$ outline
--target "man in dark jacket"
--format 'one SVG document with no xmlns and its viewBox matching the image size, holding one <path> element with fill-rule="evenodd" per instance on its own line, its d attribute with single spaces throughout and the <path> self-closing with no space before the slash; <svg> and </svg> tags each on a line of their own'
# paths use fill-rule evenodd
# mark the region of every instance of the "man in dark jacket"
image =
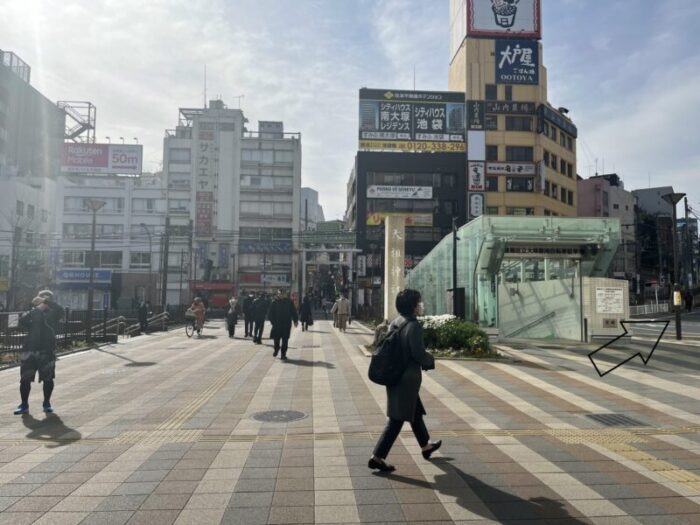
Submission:
<svg viewBox="0 0 700 525">
<path fill-rule="evenodd" d="M 51 313 L 47 299 L 41 297 L 37 297 L 32 301 L 33 309 L 19 319 L 19 327 L 27 332 L 23 344 L 20 360 L 20 387 L 21 403 L 13 413 L 19 415 L 28 413 L 29 409 L 28 401 L 32 383 L 39 372 L 39 382 L 43 382 L 44 399 L 43 406 L 44 412 L 51 413 L 53 410 L 50 401 L 54 386 L 55 370 L 55 334 L 49 323 Z"/>
<path fill-rule="evenodd" d="M 434 370 L 435 364 L 433 356 L 426 351 L 423 340 L 423 330 L 416 317 L 422 314 L 422 305 L 420 293 L 416 290 L 406 289 L 398 293 L 396 300 L 396 308 L 400 315 L 391 324 L 388 330 L 399 330 L 399 338 L 403 354 L 403 361 L 406 365 L 402 377 L 397 384 L 387 387 L 387 410 L 388 422 L 368 464 L 369 468 L 389 472 L 396 468 L 384 462 L 404 423 L 409 421 L 423 456 L 427 460 L 441 445 L 441 441 L 431 442 L 423 417 L 426 413 L 419 395 L 422 377 L 421 370 Z"/>
<path fill-rule="evenodd" d="M 150 308 L 150 304 L 148 301 L 144 301 L 139 305 L 138 310 L 138 319 L 140 326 L 141 332 L 146 333 L 148 328 L 148 317 Z"/>
<path fill-rule="evenodd" d="M 288 341 L 290 336 L 292 321 L 296 327 L 298 324 L 298 318 L 296 309 L 293 303 L 289 298 L 285 290 L 280 289 L 275 300 L 271 304 L 269 309 L 268 316 L 272 326 L 271 332 L 271 336 L 274 342 L 274 349 L 273 356 L 276 357 L 281 349 L 281 360 L 287 360 Z"/>
<path fill-rule="evenodd" d="M 253 315 L 254 323 L 253 342 L 256 344 L 262 344 L 262 337 L 265 321 L 270 304 L 270 302 L 266 295 L 262 294 L 253 302 Z"/>
<path fill-rule="evenodd" d="M 59 324 L 64 316 L 64 308 L 55 302 L 53 293 L 49 289 L 40 291 L 37 295 L 39 297 L 47 300 L 48 309 L 45 313 L 46 321 L 53 330 L 55 335 L 58 335 L 59 331 Z"/>
<path fill-rule="evenodd" d="M 243 311 L 244 319 L 245 337 L 253 336 L 254 322 L 254 312 L 253 310 L 254 298 L 253 294 L 248 294 L 243 301 Z"/>
</svg>

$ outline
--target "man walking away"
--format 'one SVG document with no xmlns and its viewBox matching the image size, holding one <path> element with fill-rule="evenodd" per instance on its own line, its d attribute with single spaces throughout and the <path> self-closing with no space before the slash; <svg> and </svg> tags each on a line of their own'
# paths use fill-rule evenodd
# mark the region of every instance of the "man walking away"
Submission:
<svg viewBox="0 0 700 525">
<path fill-rule="evenodd" d="M 55 370 L 55 334 L 48 322 L 49 305 L 48 300 L 42 297 L 37 297 L 32 301 L 33 309 L 19 320 L 19 327 L 27 331 L 21 354 L 20 373 L 20 389 L 21 403 L 14 412 L 15 415 L 27 414 L 29 410 L 28 400 L 31 389 L 31 384 L 35 379 L 37 371 L 39 375 L 39 382 L 43 382 L 43 390 L 44 394 L 43 411 L 51 414 L 53 410 L 50 401 L 54 386 Z"/>
<path fill-rule="evenodd" d="M 148 304 L 144 301 L 138 306 L 138 321 L 140 326 L 140 330 L 142 333 L 146 333 L 148 328 Z"/>
<path fill-rule="evenodd" d="M 253 342 L 256 344 L 262 344 L 262 335 L 264 330 L 264 326 L 270 303 L 265 294 L 261 294 L 253 303 L 253 315 L 254 323 Z"/>
<path fill-rule="evenodd" d="M 269 309 L 268 316 L 272 326 L 271 331 L 271 336 L 274 342 L 274 348 L 273 357 L 276 357 L 281 349 L 281 360 L 287 360 L 288 341 L 290 336 L 292 321 L 296 327 L 298 323 L 297 310 L 285 290 L 280 289 L 275 300 L 272 303 Z"/>
<path fill-rule="evenodd" d="M 235 327 L 237 323 L 239 312 L 239 308 L 238 301 L 234 298 L 229 299 L 229 308 L 227 312 L 226 317 L 228 332 L 230 338 L 233 338 L 235 333 Z"/>
<path fill-rule="evenodd" d="M 310 300 L 308 296 L 305 296 L 300 307 L 299 313 L 299 317 L 302 327 L 302 331 L 307 331 L 309 326 L 313 324 L 312 305 Z"/>
<path fill-rule="evenodd" d="M 337 317 L 337 326 L 341 332 L 345 332 L 347 327 L 347 323 L 350 316 L 350 302 L 343 294 L 334 305 L 332 311 Z"/>
<path fill-rule="evenodd" d="M 248 294 L 245 298 L 243 302 L 244 328 L 245 333 L 244 337 L 253 336 L 254 318 L 253 306 L 254 304 L 254 298 L 253 294 Z"/>
</svg>

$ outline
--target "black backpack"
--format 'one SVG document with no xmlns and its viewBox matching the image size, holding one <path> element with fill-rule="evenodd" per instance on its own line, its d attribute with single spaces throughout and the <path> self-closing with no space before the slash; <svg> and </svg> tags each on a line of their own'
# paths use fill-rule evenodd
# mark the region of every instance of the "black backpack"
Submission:
<svg viewBox="0 0 700 525">
<path fill-rule="evenodd" d="M 368 374 L 370 380 L 375 383 L 386 386 L 394 386 L 400 381 L 406 367 L 403 348 L 401 344 L 400 335 L 401 331 L 409 324 L 408 320 L 399 327 L 390 328 L 385 335 L 380 338 L 371 359 Z"/>
</svg>

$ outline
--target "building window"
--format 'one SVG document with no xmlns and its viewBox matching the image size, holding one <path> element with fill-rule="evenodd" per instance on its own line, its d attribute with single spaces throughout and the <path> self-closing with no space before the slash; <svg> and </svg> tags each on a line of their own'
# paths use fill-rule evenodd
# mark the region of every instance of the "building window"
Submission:
<svg viewBox="0 0 700 525">
<path fill-rule="evenodd" d="M 556 199 L 558 196 L 558 187 L 557 185 L 552 183 L 551 187 L 551 191 L 550 195 L 551 197 Z"/>
<path fill-rule="evenodd" d="M 550 160 L 550 155 L 548 151 L 544 149 L 543 158 L 545 166 L 549 166 Z"/>
<path fill-rule="evenodd" d="M 569 178 L 573 178 L 573 166 L 571 163 L 567 163 L 567 175 Z"/>
<path fill-rule="evenodd" d="M 533 152 L 533 148 L 528 146 L 506 146 L 506 161 L 523 161 L 532 162 L 534 157 Z"/>
<path fill-rule="evenodd" d="M 513 87 L 510 85 L 506 85 L 505 88 L 505 100 L 510 101 L 514 100 L 513 99 Z"/>
<path fill-rule="evenodd" d="M 534 208 L 518 207 L 507 207 L 506 210 L 507 215 L 516 216 L 521 216 L 534 215 Z"/>
<path fill-rule="evenodd" d="M 573 149 L 573 142 L 572 137 L 568 136 L 567 137 L 567 144 L 566 146 L 568 150 L 572 151 Z"/>
<path fill-rule="evenodd" d="M 132 211 L 142 213 L 156 213 L 156 208 L 155 199 L 134 198 L 132 201 Z"/>
<path fill-rule="evenodd" d="M 566 147 L 566 136 L 564 133 L 560 133 L 560 141 L 559 139 L 560 144 L 562 147 Z"/>
<path fill-rule="evenodd" d="M 567 203 L 571 206 L 573 206 L 574 193 L 571 191 L 569 191 L 568 194 L 567 199 Z"/>
<path fill-rule="evenodd" d="M 85 264 L 85 251 L 64 251 L 62 255 L 62 265 L 65 267 L 83 267 Z"/>
<path fill-rule="evenodd" d="M 170 199 L 168 202 L 168 211 L 178 211 L 185 212 L 189 210 L 190 199 Z"/>
<path fill-rule="evenodd" d="M 102 251 L 98 252 L 99 260 L 99 266 L 103 268 L 121 268 L 122 264 L 122 251 Z"/>
<path fill-rule="evenodd" d="M 498 100 L 497 90 L 497 86 L 492 84 L 487 84 L 485 87 L 485 100 L 488 100 L 493 101 Z"/>
<path fill-rule="evenodd" d="M 558 140 L 557 139 L 557 128 L 553 126 L 550 126 L 550 138 L 554 141 Z"/>
<path fill-rule="evenodd" d="M 544 212 L 544 216 L 551 216 L 551 212 L 547 209 L 545 209 Z"/>
<path fill-rule="evenodd" d="M 35 213 L 35 209 L 34 205 L 30 204 L 28 204 L 27 207 L 27 217 L 30 219 L 34 219 Z"/>
<path fill-rule="evenodd" d="M 506 177 L 506 191 L 511 192 L 534 192 L 534 177 Z"/>
<path fill-rule="evenodd" d="M 532 117 L 514 116 L 506 116 L 506 131 L 532 131 Z"/>
<path fill-rule="evenodd" d="M 566 202 L 567 198 L 566 199 L 567 191 L 564 187 L 560 188 L 560 198 L 561 202 Z"/>
<path fill-rule="evenodd" d="M 24 202 L 17 199 L 16 204 L 16 215 L 20 217 L 24 215 Z"/>
<path fill-rule="evenodd" d="M 545 195 L 549 196 L 550 194 L 550 182 L 546 180 L 545 183 L 545 187 L 544 191 Z"/>
<path fill-rule="evenodd" d="M 565 160 L 564 159 L 560 159 L 560 165 L 559 167 L 560 173 L 566 175 L 567 171 L 567 164 Z"/>
<path fill-rule="evenodd" d="M 549 124 L 546 122 L 544 122 L 543 125 L 543 133 L 544 135 L 549 136 L 550 130 Z"/>
<path fill-rule="evenodd" d="M 485 214 L 488 215 L 499 215 L 499 211 L 498 207 L 486 207 L 485 210 Z"/>
<path fill-rule="evenodd" d="M 557 170 L 558 166 L 558 159 L 557 155 L 553 154 L 552 153 L 550 157 L 551 161 L 550 166 L 553 170 Z"/>
<path fill-rule="evenodd" d="M 41 222 L 44 223 L 48 222 L 48 211 L 44 209 L 42 209 L 41 212 Z"/>
<path fill-rule="evenodd" d="M 485 116 L 485 122 L 484 120 L 486 130 L 494 131 L 498 130 L 498 119 L 497 115 L 488 114 L 486 115 Z"/>
<path fill-rule="evenodd" d="M 486 191 L 489 192 L 497 192 L 498 190 L 498 177 L 496 176 L 487 176 L 486 179 Z"/>
<path fill-rule="evenodd" d="M 486 148 L 486 160 L 489 161 L 498 161 L 498 146 L 496 145 L 487 145 Z"/>
<path fill-rule="evenodd" d="M 131 252 L 130 257 L 130 268 L 136 268 L 134 269 L 143 268 L 150 268 L 151 264 L 151 254 L 147 252 Z"/>
</svg>

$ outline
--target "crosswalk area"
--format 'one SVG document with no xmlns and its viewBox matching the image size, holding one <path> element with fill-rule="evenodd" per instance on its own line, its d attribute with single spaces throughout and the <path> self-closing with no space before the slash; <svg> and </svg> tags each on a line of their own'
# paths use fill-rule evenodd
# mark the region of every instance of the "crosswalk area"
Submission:
<svg viewBox="0 0 700 525">
<path fill-rule="evenodd" d="M 431 437 L 445 443 L 431 461 L 424 460 L 409 428 L 404 429 L 388 460 L 398 468 L 392 475 L 375 475 L 366 463 L 385 423 L 385 390 L 367 379 L 368 356 L 360 348 L 371 341 L 371 331 L 355 323 L 342 335 L 327 321 L 317 321 L 308 332 L 293 331 L 286 363 L 273 357 L 269 339 L 259 346 L 243 338 L 229 339 L 221 323 L 209 322 L 201 339 L 187 339 L 182 330 L 146 336 L 61 359 L 58 364 L 53 416 L 40 413 L 39 387 L 32 392 L 29 416 L 11 415 L 18 384 L 18 370 L 0 371 L 0 397 L 7 407 L 0 415 L 0 523 L 495 523 L 700 524 L 700 348 L 662 342 L 646 366 L 638 357 L 600 378 L 588 356 L 590 349 L 556 344 L 498 344 L 501 360 L 439 360 L 435 371 L 423 374 L 421 396 Z M 632 339 L 630 349 L 648 347 L 648 341 Z M 600 359 L 613 364 L 617 356 L 605 353 Z"/>
</svg>

